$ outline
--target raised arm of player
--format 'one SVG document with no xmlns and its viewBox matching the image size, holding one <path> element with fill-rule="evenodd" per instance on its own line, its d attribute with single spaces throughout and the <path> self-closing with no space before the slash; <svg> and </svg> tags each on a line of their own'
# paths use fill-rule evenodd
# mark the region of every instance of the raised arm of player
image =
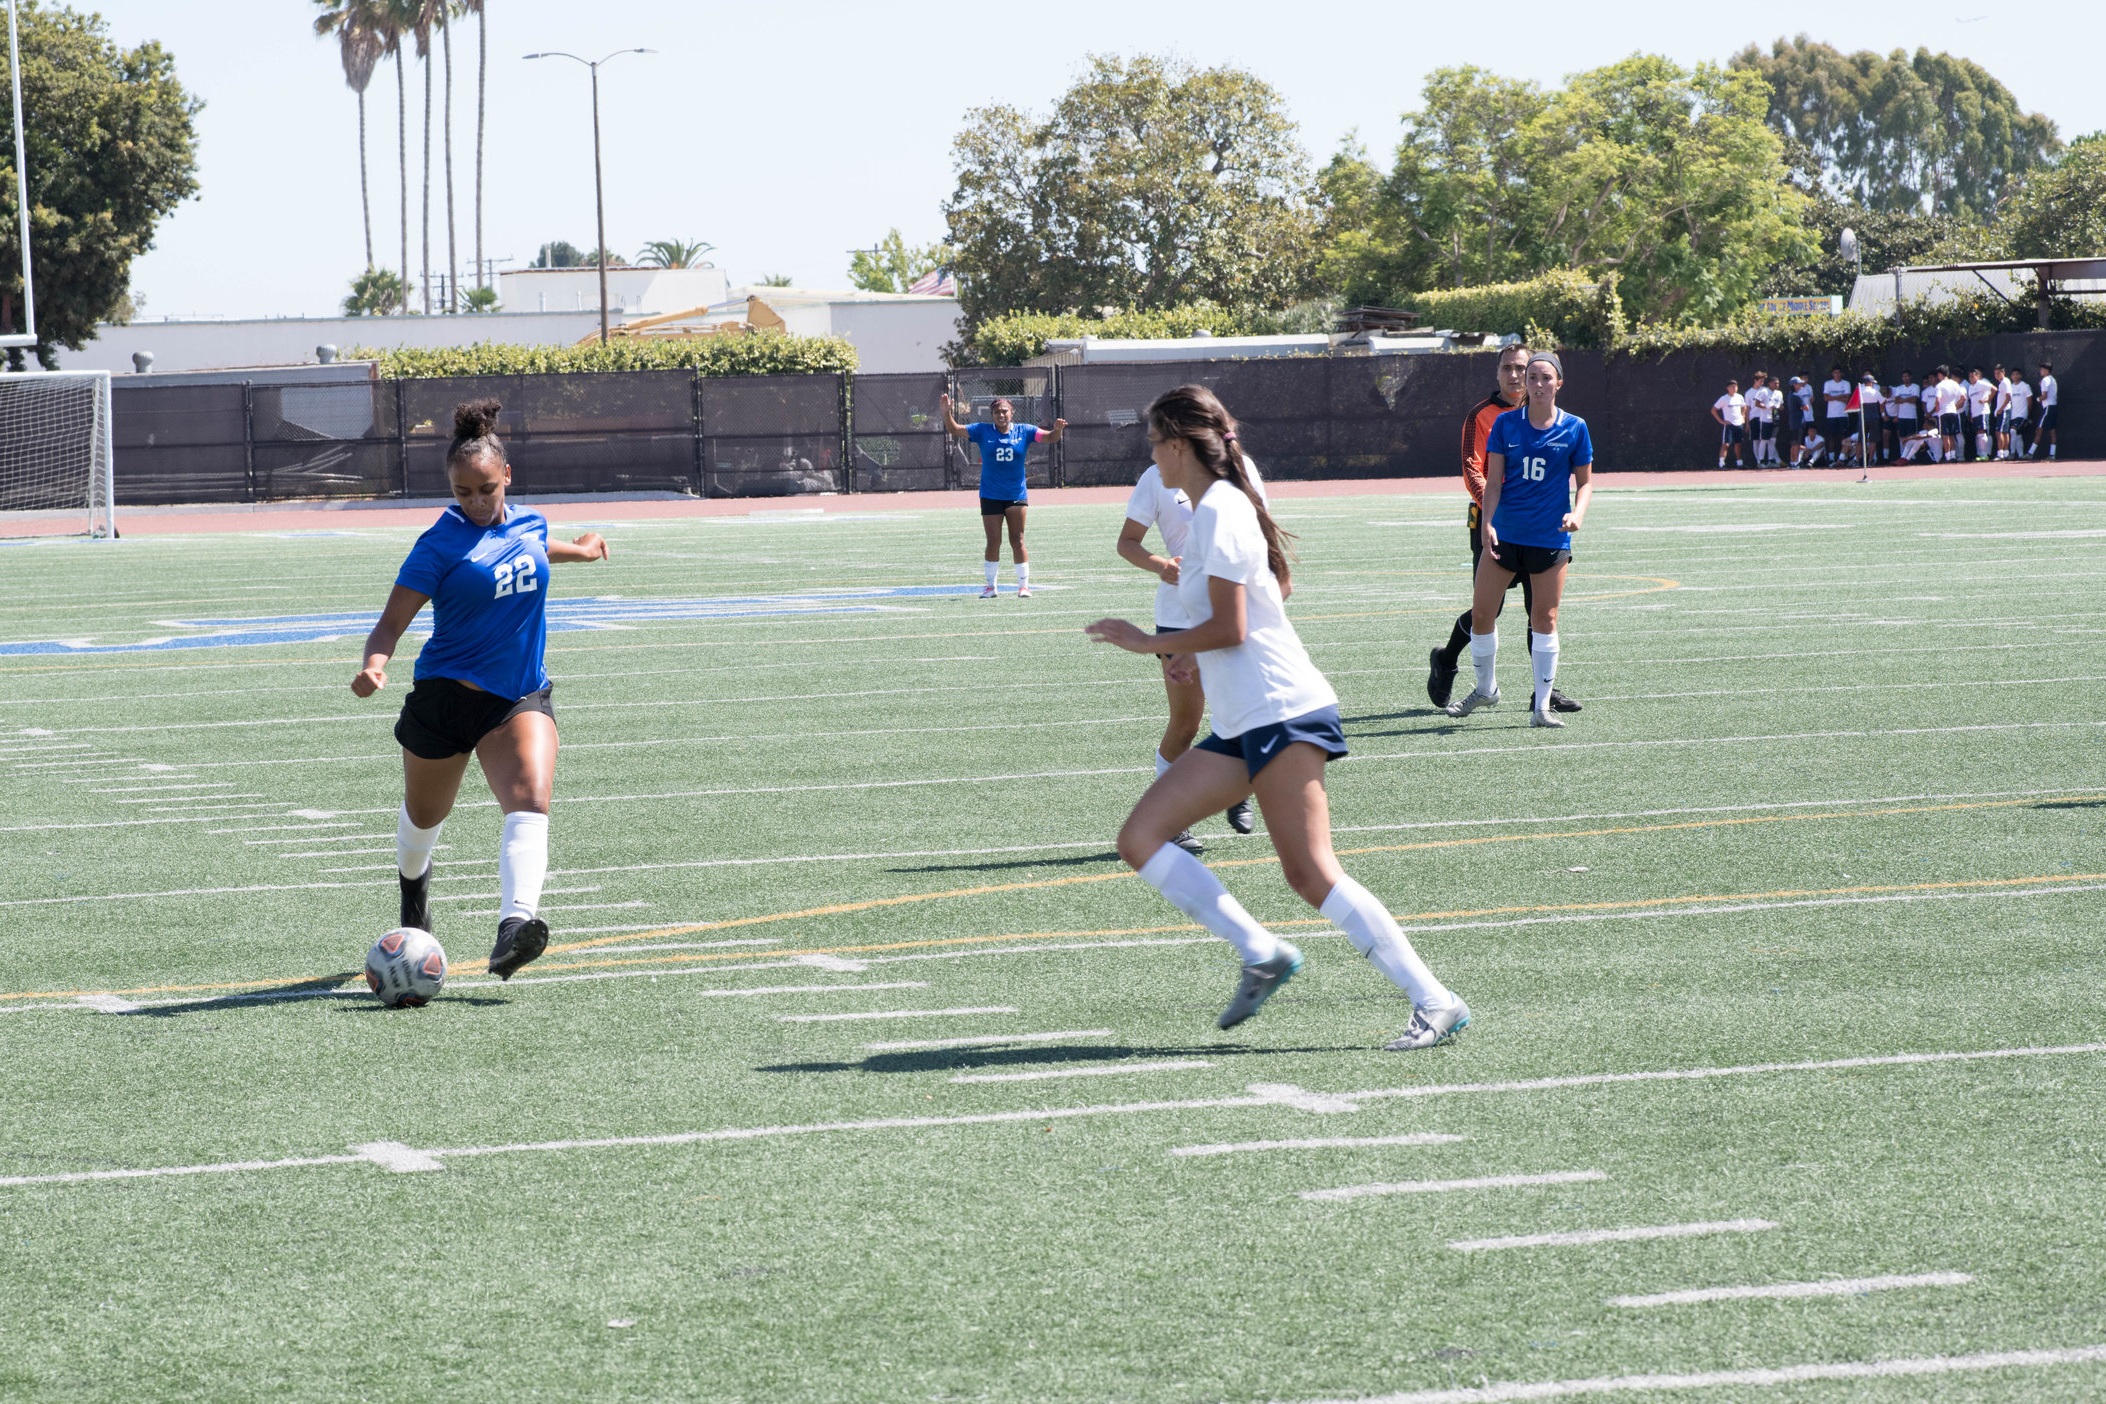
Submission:
<svg viewBox="0 0 2106 1404">
<path fill-rule="evenodd" d="M 962 440 L 968 437 L 968 427 L 957 420 L 953 413 L 953 401 L 947 393 L 940 396 L 939 403 L 944 426 L 947 432 L 954 437 Z"/>
<path fill-rule="evenodd" d="M 1041 426 L 1039 430 L 1040 436 L 1048 446 L 1059 443 L 1064 436 L 1067 426 L 1067 421 L 1063 418 L 1056 418 L 1051 428 L 1047 429 Z"/>
<path fill-rule="evenodd" d="M 369 697 L 385 686 L 387 665 L 402 635 L 416 615 L 429 601 L 429 596 L 398 584 L 393 589 L 379 619 L 369 634 L 365 644 L 363 668 L 351 680 L 351 690 L 360 698 Z"/>
<path fill-rule="evenodd" d="M 1591 502 L 1592 482 L 1592 463 L 1574 464 L 1571 471 L 1576 488 L 1573 505 L 1564 517 L 1560 530 L 1570 533 L 1581 530 L 1585 515 Z"/>
</svg>

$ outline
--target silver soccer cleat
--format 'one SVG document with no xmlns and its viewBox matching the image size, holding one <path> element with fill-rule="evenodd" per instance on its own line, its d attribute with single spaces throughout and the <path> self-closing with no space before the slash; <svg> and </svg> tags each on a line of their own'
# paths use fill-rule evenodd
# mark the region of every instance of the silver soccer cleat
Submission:
<svg viewBox="0 0 2106 1404">
<path fill-rule="evenodd" d="M 1497 707 L 1501 695 L 1495 684 L 1493 690 L 1488 694 L 1480 689 L 1474 689 L 1466 696 L 1456 701 L 1449 703 L 1445 710 L 1450 717 L 1459 718 L 1464 717 L 1481 708 Z"/>
<path fill-rule="evenodd" d="M 1282 942 L 1280 951 L 1266 962 L 1244 965 L 1237 989 L 1230 1004 L 1218 1020 L 1218 1027 L 1225 1030 L 1235 1027 L 1255 1015 L 1266 1000 L 1303 967 L 1303 960 L 1298 950 L 1290 944 Z"/>
<path fill-rule="evenodd" d="M 1531 727 L 1564 728 L 1567 724 L 1546 709 L 1531 712 L 1530 723 Z"/>
<path fill-rule="evenodd" d="M 1470 1023 L 1471 1015 L 1466 1004 L 1458 997 L 1450 1006 L 1430 1014 L 1425 1009 L 1416 1009 L 1411 1023 L 1403 1035 L 1385 1045 L 1386 1051 L 1411 1051 L 1433 1047 L 1448 1041 L 1463 1030 Z"/>
</svg>

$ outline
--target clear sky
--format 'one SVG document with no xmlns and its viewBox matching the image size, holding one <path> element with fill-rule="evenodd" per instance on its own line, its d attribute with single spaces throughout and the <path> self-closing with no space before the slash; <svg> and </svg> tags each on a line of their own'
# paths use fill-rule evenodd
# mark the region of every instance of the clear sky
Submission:
<svg viewBox="0 0 2106 1404">
<path fill-rule="evenodd" d="M 614 60 L 602 85 L 609 246 L 632 257 L 646 239 L 706 239 L 734 283 L 782 272 L 807 287 L 845 287 L 848 249 L 872 244 L 894 225 L 915 243 L 942 237 L 941 202 L 951 187 L 949 142 L 971 108 L 999 100 L 1043 112 L 1092 53 L 1153 53 L 1248 67 L 1281 90 L 1315 160 L 1353 131 L 1384 157 L 1430 69 L 1467 62 L 1554 85 L 1563 75 L 1647 49 L 1689 64 L 1800 32 L 1847 49 L 1926 46 L 1971 56 L 2070 136 L 2106 128 L 2106 85 L 2098 78 L 2106 9 L 2098 0 L 2044 0 L 1992 8 L 1989 0 L 1933 0 L 1925 5 L 1719 4 L 1648 0 L 1510 4 L 1217 0 L 1211 4 L 1054 0 L 987 11 L 947 6 L 711 0 L 490 0 L 485 253 L 523 267 L 544 240 L 594 241 L 587 71 L 562 61 L 523 62 L 527 51 L 564 48 L 591 58 L 630 45 L 659 50 Z M 344 83 L 335 45 L 311 35 L 312 5 L 293 0 L 102 0 L 98 7 L 120 43 L 156 38 L 173 54 L 181 81 L 208 104 L 199 119 L 201 193 L 167 220 L 133 275 L 149 316 L 329 313 L 362 266 L 355 99 Z M 400 238 L 393 67 L 378 72 L 367 97 L 376 253 L 391 264 Z M 455 33 L 455 194 L 464 268 L 472 238 L 474 24 Z M 417 260 L 421 92 L 411 65 L 411 260 Z M 434 176 L 434 269 L 444 261 L 443 193 Z"/>
</svg>

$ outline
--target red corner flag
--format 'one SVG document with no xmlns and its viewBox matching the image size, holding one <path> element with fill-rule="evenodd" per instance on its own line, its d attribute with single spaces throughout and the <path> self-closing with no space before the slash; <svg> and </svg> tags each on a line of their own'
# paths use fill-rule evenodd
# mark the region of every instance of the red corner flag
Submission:
<svg viewBox="0 0 2106 1404">
<path fill-rule="evenodd" d="M 1853 385 L 1851 393 L 1846 409 L 1852 411 L 1863 409 L 1859 386 Z"/>
</svg>

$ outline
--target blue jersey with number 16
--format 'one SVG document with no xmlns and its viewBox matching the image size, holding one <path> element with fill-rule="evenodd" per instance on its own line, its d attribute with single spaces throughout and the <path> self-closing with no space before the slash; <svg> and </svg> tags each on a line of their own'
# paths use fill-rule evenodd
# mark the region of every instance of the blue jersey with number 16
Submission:
<svg viewBox="0 0 2106 1404">
<path fill-rule="evenodd" d="M 1500 540 L 1549 549 L 1570 550 L 1570 534 L 1562 530 L 1563 517 L 1571 510 L 1571 481 L 1574 468 L 1591 465 L 1594 457 L 1586 421 L 1559 409 L 1549 429 L 1537 430 L 1529 420 L 1525 406 L 1497 416 L 1486 443 L 1486 452 L 1503 454 L 1504 466 L 1500 498 L 1493 516 L 1493 529 Z"/>
<path fill-rule="evenodd" d="M 502 520 L 486 528 L 475 525 L 456 504 L 418 539 L 399 571 L 396 584 L 430 597 L 434 613 L 433 633 L 416 660 L 414 678 L 449 678 L 467 682 L 499 697 L 518 699 L 550 685 L 544 666 L 548 574 L 547 519 L 531 509 L 508 507 Z"/>
</svg>

